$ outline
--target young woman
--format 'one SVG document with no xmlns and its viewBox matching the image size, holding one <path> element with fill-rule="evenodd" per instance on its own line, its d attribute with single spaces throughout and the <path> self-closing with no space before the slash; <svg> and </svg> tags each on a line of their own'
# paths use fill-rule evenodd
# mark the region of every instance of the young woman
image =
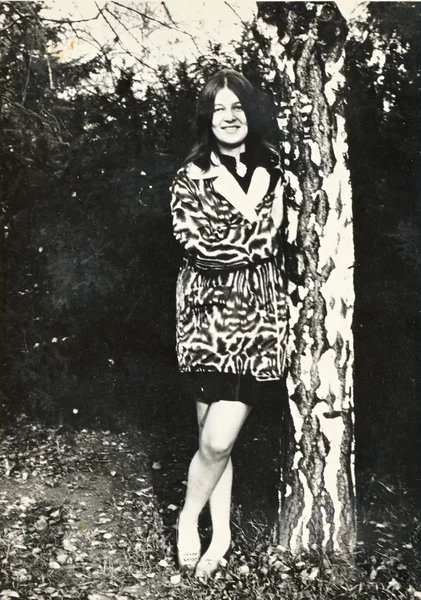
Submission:
<svg viewBox="0 0 421 600">
<path fill-rule="evenodd" d="M 216 571 L 231 543 L 230 511 L 233 470 L 230 454 L 235 441 L 253 406 L 263 402 L 268 385 L 281 379 L 283 372 L 285 339 L 287 330 L 287 313 L 279 232 L 283 217 L 283 176 L 278 155 L 270 140 L 277 122 L 268 109 L 268 102 L 239 72 L 223 69 L 209 80 L 200 94 L 197 115 L 197 141 L 184 165 L 178 172 L 171 189 L 174 234 L 186 251 L 177 282 L 177 351 L 179 367 L 189 392 L 196 401 L 199 430 L 199 447 L 189 466 L 186 500 L 178 519 L 177 551 L 180 568 L 194 570 L 198 577 L 209 576 Z M 212 541 L 202 556 L 198 525 L 199 514 L 209 500 L 212 522 Z"/>
</svg>

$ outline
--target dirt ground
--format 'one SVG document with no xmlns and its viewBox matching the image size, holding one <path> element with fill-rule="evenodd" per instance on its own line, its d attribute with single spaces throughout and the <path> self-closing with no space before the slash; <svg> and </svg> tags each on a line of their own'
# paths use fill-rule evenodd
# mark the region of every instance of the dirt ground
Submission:
<svg viewBox="0 0 421 600">
<path fill-rule="evenodd" d="M 351 577 L 339 585 L 336 574 L 324 596 L 314 596 L 320 567 L 305 561 L 286 562 L 277 558 L 276 550 L 270 544 L 270 525 L 276 514 L 276 447 L 266 423 L 258 418 L 246 427 L 235 457 L 237 472 L 234 487 L 233 524 L 233 550 L 227 572 L 219 574 L 209 586 L 180 577 L 174 551 L 176 515 L 183 499 L 188 461 L 195 444 L 195 431 L 181 437 L 169 421 L 162 432 L 137 429 L 115 432 L 101 430 L 50 428 L 22 417 L 17 423 L 1 430 L 0 471 L 0 598 L 19 598 L 33 600 L 77 598 L 84 600 L 130 600 L 134 598 L 235 598 L 280 597 L 273 590 L 284 589 L 284 598 L 345 597 L 352 597 L 359 584 L 372 594 L 358 597 L 420 598 L 418 537 L 421 525 L 415 511 L 402 506 L 405 491 L 391 484 L 368 479 L 360 513 L 360 546 L 368 550 L 363 569 L 364 578 L 360 583 Z M 209 518 L 205 515 L 200 529 L 205 539 L 209 536 Z M 268 466 L 265 474 L 260 467 L 263 455 Z"/>
</svg>

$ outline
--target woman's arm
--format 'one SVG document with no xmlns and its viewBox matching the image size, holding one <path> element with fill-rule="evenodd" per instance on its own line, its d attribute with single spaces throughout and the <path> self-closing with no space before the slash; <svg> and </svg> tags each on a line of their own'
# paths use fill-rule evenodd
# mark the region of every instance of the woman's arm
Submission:
<svg viewBox="0 0 421 600">
<path fill-rule="evenodd" d="M 221 269 L 242 267 L 265 259 L 277 253 L 278 244 L 277 239 L 278 230 L 282 217 L 276 212 L 253 223 L 244 222 L 234 226 L 222 226 L 218 228 L 212 227 L 210 221 L 203 213 L 195 186 L 188 178 L 180 176 L 173 182 L 171 206 L 173 218 L 173 227 L 175 237 L 194 258 L 198 267 L 209 269 Z M 282 205 L 282 200 L 275 196 L 275 202 Z"/>
</svg>

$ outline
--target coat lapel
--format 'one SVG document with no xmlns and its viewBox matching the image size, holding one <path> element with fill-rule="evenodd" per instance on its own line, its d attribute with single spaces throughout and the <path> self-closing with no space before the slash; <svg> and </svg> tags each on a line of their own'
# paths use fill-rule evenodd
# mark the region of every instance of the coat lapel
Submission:
<svg viewBox="0 0 421 600">
<path fill-rule="evenodd" d="M 255 208 L 264 197 L 267 193 L 270 183 L 270 175 L 268 171 L 263 167 L 260 166 L 255 168 L 250 184 L 247 195 Z"/>
<path fill-rule="evenodd" d="M 268 190 L 270 181 L 270 176 L 267 170 L 262 167 L 257 167 L 254 171 L 247 194 L 245 193 L 233 175 L 220 162 L 218 157 L 212 152 L 211 159 L 213 163 L 208 171 L 203 171 L 192 163 L 189 165 L 188 174 L 191 179 L 200 180 L 214 178 L 214 188 L 216 192 L 222 196 L 251 223 L 257 220 L 256 208 L 258 204 L 266 194 Z"/>
<path fill-rule="evenodd" d="M 225 198 L 251 223 L 257 221 L 257 215 L 255 209 L 250 200 L 237 181 L 226 168 L 225 166 L 221 165 L 220 168 L 220 174 L 214 179 L 214 190 Z"/>
</svg>

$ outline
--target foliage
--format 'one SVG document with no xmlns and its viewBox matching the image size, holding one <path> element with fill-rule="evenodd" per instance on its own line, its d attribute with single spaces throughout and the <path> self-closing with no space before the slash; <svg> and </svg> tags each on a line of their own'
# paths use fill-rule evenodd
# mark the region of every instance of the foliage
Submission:
<svg viewBox="0 0 421 600">
<path fill-rule="evenodd" d="M 189 137 L 185 134 L 193 125 L 199 66 L 191 77 L 186 63 L 180 63 L 172 74 L 162 67 L 157 86 L 149 86 L 141 98 L 133 96 L 133 73 L 121 71 L 114 94 L 85 94 L 80 81 L 99 67 L 97 61 L 81 64 L 60 63 L 49 47 L 60 38 L 61 25 L 48 26 L 39 16 L 40 4 L 2 3 L 3 26 L 8 32 L 0 51 L 1 75 L 7 84 L 2 113 L 2 201 L 5 236 L 2 309 L 6 325 L 4 333 L 5 359 L 4 365 L 6 404 L 17 412 L 23 407 L 60 419 L 64 394 L 70 392 L 83 376 L 88 357 L 96 356 L 100 364 L 106 364 L 115 351 L 121 357 L 133 321 L 143 332 L 135 345 L 150 347 L 155 337 L 170 339 L 172 309 L 163 300 L 172 293 L 178 252 L 173 250 L 168 213 L 168 189 L 171 179 L 187 150 Z M 186 124 L 186 106 L 190 106 L 191 117 Z M 154 277 L 157 271 L 161 272 L 165 284 Z M 217 64 L 214 56 L 208 63 Z"/>
<path fill-rule="evenodd" d="M 137 386 L 140 370 L 148 375 L 140 383 L 153 394 L 154 377 L 171 384 L 174 367 L 174 287 L 181 252 L 172 239 L 168 188 L 190 145 L 197 94 L 203 82 L 221 66 L 240 68 L 255 84 L 274 94 L 281 127 L 291 99 L 284 97 L 281 82 L 273 77 L 273 62 L 255 28 L 245 27 L 242 43 L 233 43 L 228 53 L 216 44 L 195 61 L 178 61 L 157 67 L 151 84 L 151 70 L 139 63 L 113 71 L 112 52 L 123 51 L 118 44 L 93 60 L 63 62 L 56 50 L 66 24 L 44 19 L 38 2 L 2 2 L 0 6 L 0 184 L 2 243 L 0 314 L 3 325 L 2 405 L 16 414 L 23 410 L 57 420 L 71 414 L 72 403 L 86 383 L 95 385 L 77 407 L 86 417 L 97 415 L 106 397 L 114 411 L 117 401 L 113 392 L 125 378 Z M 367 400 L 360 416 L 361 444 L 369 453 L 372 437 L 386 445 L 382 432 L 398 419 L 402 422 L 399 457 L 407 451 L 406 434 L 417 421 L 419 389 L 416 359 L 419 316 L 416 283 L 419 279 L 419 213 L 417 180 L 420 132 L 419 5 L 407 3 L 371 3 L 364 21 L 356 23 L 347 50 L 349 161 L 354 192 L 357 257 L 357 361 L 360 396 Z M 296 3 L 297 37 L 302 34 L 309 3 Z M 99 85 L 104 73 L 114 84 L 114 90 Z M 138 20 L 157 28 L 160 24 L 138 14 Z M 290 141 L 290 132 L 284 132 L 284 141 Z M 271 2 L 260 8 L 271 11 Z M 328 19 L 319 26 L 328 27 Z"/>
<path fill-rule="evenodd" d="M 379 4 L 375 2 L 370 4 L 367 19 L 358 23 L 348 44 L 348 55 L 347 76 L 349 84 L 347 120 L 349 132 L 351 169 L 356 189 L 365 180 L 365 194 L 373 198 L 372 206 L 363 211 L 371 217 L 367 225 L 382 230 L 384 235 L 393 237 L 385 240 L 385 249 L 390 252 L 387 258 L 396 269 L 396 258 L 400 262 L 404 258 L 404 268 L 412 269 L 420 264 L 421 250 L 417 236 L 405 235 L 411 225 L 420 228 L 419 207 L 416 201 L 419 186 L 417 173 L 419 168 L 421 115 L 419 109 L 419 101 L 421 90 L 421 72 L 419 59 L 421 48 L 418 32 L 421 21 L 421 11 L 418 5 L 410 3 L 398 7 L 392 3 Z M 405 240 L 412 242 L 412 252 L 408 252 L 405 247 Z"/>
<path fill-rule="evenodd" d="M 346 74 L 348 83 L 346 111 L 349 146 L 349 162 L 354 200 L 354 227 L 356 258 L 355 283 L 356 296 L 354 329 L 356 349 L 355 372 L 361 374 L 355 378 L 357 441 L 360 451 L 359 465 L 367 464 L 386 471 L 407 472 L 414 482 L 419 472 L 410 456 L 418 453 L 415 431 L 419 428 L 420 418 L 419 404 L 420 380 L 418 375 L 420 322 L 418 307 L 420 300 L 419 275 L 421 251 L 419 190 L 420 144 L 421 47 L 418 34 L 421 11 L 418 4 L 374 3 L 369 4 L 365 16 L 353 25 L 347 48 Z"/>
</svg>

